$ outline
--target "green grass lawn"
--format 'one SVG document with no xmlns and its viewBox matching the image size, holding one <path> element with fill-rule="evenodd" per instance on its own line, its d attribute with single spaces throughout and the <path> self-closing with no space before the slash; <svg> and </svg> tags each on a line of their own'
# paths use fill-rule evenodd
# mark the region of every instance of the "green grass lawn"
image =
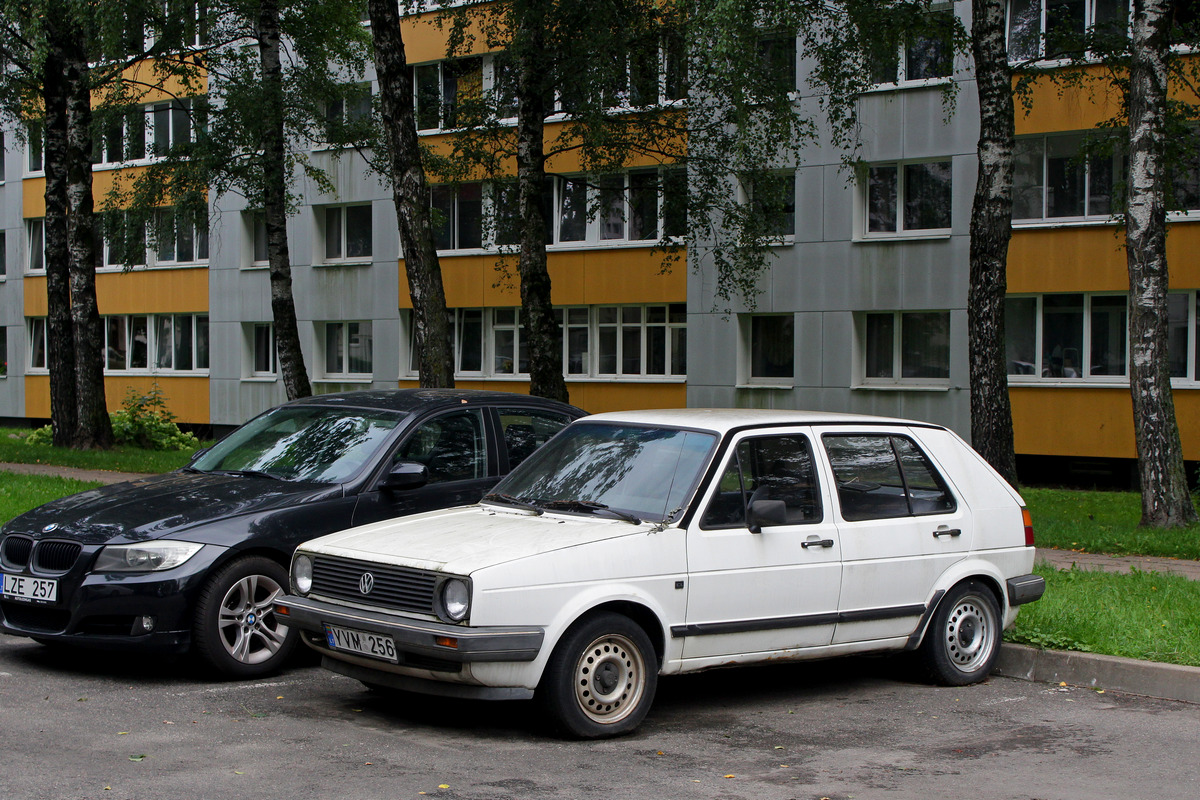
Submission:
<svg viewBox="0 0 1200 800">
<path fill-rule="evenodd" d="M 1137 571 L 1126 574 L 1038 567 L 1035 571 L 1047 580 L 1046 593 L 1040 601 L 1022 606 L 1014 628 L 1006 633 L 1006 640 L 1049 649 L 1082 651 L 1200 667 L 1200 582 L 1170 574 Z"/>
<path fill-rule="evenodd" d="M 192 451 L 155 451 L 121 445 L 108 450 L 93 450 L 83 451 L 44 445 L 28 445 L 23 438 L 28 433 L 29 429 L 0 428 L 0 462 L 23 463 L 35 463 L 105 470 L 146 473 L 160 473 L 183 467 L 190 459 Z"/>
<path fill-rule="evenodd" d="M 1092 491 L 1028 488 L 1020 490 L 1033 517 L 1035 540 L 1038 547 L 1049 547 L 1093 553 L 1160 556 L 1200 560 L 1200 525 L 1168 531 L 1138 528 L 1141 511 L 1139 494 L 1130 492 Z"/>
<path fill-rule="evenodd" d="M 0 472 L 0 524 L 24 512 L 57 498 L 98 487 L 102 484 L 51 476 L 31 476 Z"/>
</svg>

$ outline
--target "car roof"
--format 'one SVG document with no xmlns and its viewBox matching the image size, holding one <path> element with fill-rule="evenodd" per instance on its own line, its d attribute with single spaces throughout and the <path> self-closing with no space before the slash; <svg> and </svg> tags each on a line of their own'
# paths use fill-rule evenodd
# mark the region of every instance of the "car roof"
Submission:
<svg viewBox="0 0 1200 800">
<path fill-rule="evenodd" d="M 610 422 L 706 429 L 721 433 L 748 427 L 768 427 L 782 425 L 821 425 L 825 424 L 884 425 L 912 425 L 941 429 L 942 426 L 926 422 L 887 417 L 836 412 L 796 410 L 689 408 L 600 413 L 586 418 L 586 423 Z"/>
<path fill-rule="evenodd" d="M 310 405 L 336 407 L 368 408 L 401 412 L 429 411 L 442 407 L 456 407 L 466 405 L 500 405 L 511 404 L 523 406 L 532 406 L 564 412 L 576 417 L 584 415 L 584 411 L 568 404 L 543 398 L 520 394 L 486 390 L 418 388 L 414 389 L 370 390 L 311 396 L 290 401 L 284 405 Z"/>
</svg>

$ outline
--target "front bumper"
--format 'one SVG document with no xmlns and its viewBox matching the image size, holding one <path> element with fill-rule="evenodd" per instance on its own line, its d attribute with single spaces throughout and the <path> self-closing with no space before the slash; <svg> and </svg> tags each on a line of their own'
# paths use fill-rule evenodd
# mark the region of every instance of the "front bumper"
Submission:
<svg viewBox="0 0 1200 800">
<path fill-rule="evenodd" d="M 287 611 L 281 615 L 287 624 L 306 632 L 319 634 L 320 641 L 326 638 L 326 624 L 388 636 L 393 639 L 401 659 L 399 666 L 410 666 L 420 669 L 430 669 L 430 664 L 460 665 L 475 662 L 530 662 L 536 659 L 544 642 L 545 630 L 539 627 L 468 627 L 406 617 L 389 613 L 353 608 L 313 599 L 288 595 L 278 600 L 276 607 Z M 344 651 L 320 648 L 325 655 L 339 656 Z M 310 644 L 318 645 L 316 637 L 305 637 Z M 388 662 L 380 662 L 380 669 L 385 669 Z M 454 646 L 444 643 L 452 641 Z"/>
</svg>

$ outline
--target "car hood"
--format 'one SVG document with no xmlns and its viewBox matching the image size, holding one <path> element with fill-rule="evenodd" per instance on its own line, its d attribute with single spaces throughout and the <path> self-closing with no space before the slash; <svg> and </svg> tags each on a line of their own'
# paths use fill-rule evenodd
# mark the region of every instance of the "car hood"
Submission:
<svg viewBox="0 0 1200 800">
<path fill-rule="evenodd" d="M 651 523 L 637 524 L 595 516 L 552 514 L 538 516 L 528 512 L 477 505 L 425 513 L 345 530 L 310 541 L 300 547 L 305 551 L 352 559 L 467 575 L 486 567 L 553 551 L 635 534 L 643 535 L 654 527 Z"/>
<path fill-rule="evenodd" d="M 124 543 L 157 539 L 221 519 L 264 512 L 340 492 L 342 487 L 325 484 L 295 483 L 265 478 L 179 471 L 98 488 L 56 500 L 17 517 L 4 526 L 4 533 L 27 533 L 38 537 L 71 538 L 86 544 Z"/>
</svg>

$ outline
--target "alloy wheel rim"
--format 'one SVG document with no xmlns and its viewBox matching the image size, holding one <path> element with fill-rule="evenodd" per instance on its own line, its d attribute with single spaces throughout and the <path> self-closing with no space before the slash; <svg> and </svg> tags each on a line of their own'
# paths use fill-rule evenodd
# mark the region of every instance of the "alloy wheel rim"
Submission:
<svg viewBox="0 0 1200 800">
<path fill-rule="evenodd" d="M 218 629 L 221 641 L 227 653 L 238 662 L 245 664 L 260 664 L 272 658 L 282 647 L 289 629 L 281 622 L 274 612 L 273 605 L 278 596 L 282 594 L 282 586 L 266 575 L 249 575 L 232 584 L 222 601 L 218 621 Z"/>
</svg>

